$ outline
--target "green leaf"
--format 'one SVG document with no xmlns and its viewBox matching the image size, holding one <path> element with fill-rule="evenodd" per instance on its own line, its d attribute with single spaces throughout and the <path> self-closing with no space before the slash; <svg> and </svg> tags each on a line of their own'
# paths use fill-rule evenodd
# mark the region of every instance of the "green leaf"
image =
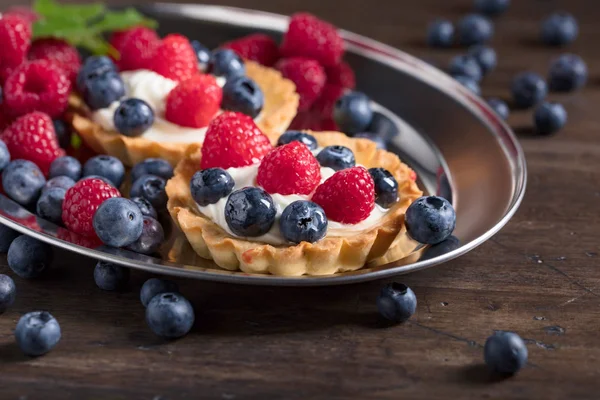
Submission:
<svg viewBox="0 0 600 400">
<path fill-rule="evenodd" d="M 76 150 L 80 148 L 82 144 L 82 139 L 77 134 L 73 134 L 71 137 L 71 147 Z"/>
<path fill-rule="evenodd" d="M 106 8 L 103 3 L 80 4 L 60 4 L 53 0 L 37 0 L 34 2 L 33 9 L 44 18 L 51 18 L 68 16 L 73 21 L 88 21 L 102 16 L 106 12 Z"/>
<path fill-rule="evenodd" d="M 157 26 L 156 21 L 146 18 L 136 10 L 132 8 L 129 8 L 123 11 L 119 11 L 107 12 L 102 19 L 92 25 L 91 28 L 95 33 L 100 33 L 124 30 L 130 27 L 140 25 L 148 26 L 153 28 Z"/>
<path fill-rule="evenodd" d="M 64 15 L 60 16 L 56 16 L 52 18 L 47 18 L 39 20 L 33 25 L 33 38 L 46 37 L 54 37 L 68 40 L 71 39 L 75 39 L 87 30 L 85 23 L 81 21 L 74 20 L 67 16 Z"/>
</svg>

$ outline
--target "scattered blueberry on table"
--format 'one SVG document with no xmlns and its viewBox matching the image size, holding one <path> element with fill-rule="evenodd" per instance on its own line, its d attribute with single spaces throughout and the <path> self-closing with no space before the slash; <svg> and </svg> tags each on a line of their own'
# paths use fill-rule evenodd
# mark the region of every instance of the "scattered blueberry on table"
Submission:
<svg viewBox="0 0 600 400">
<path fill-rule="evenodd" d="M 551 15 L 543 21 L 541 31 L 541 38 L 544 43 L 554 46 L 560 46 L 568 44 L 574 41 L 577 37 L 579 33 L 579 27 L 576 19 L 570 13 L 559 12 Z"/>
<path fill-rule="evenodd" d="M 100 289 L 107 291 L 114 291 L 123 290 L 129 282 L 130 274 L 129 268 L 123 267 L 109 262 L 99 261 L 96 265 L 93 276 L 96 284 Z"/>
<path fill-rule="evenodd" d="M 546 81 L 539 75 L 533 72 L 524 72 L 517 75 L 513 80 L 511 86 L 511 91 L 515 105 L 519 108 L 530 108 L 542 101 L 546 96 L 548 92 Z"/>
<path fill-rule="evenodd" d="M 528 355 L 528 350 L 523 340 L 515 332 L 497 332 L 486 340 L 484 348 L 484 356 L 485 362 L 491 370 L 497 373 L 510 375 L 516 373 L 527 363 Z"/>
<path fill-rule="evenodd" d="M 191 329 L 195 320 L 195 315 L 192 305 L 180 293 L 166 292 L 154 296 L 149 302 L 146 308 L 146 321 L 151 330 L 158 336 L 168 339 L 175 339 L 186 335 Z"/>
<path fill-rule="evenodd" d="M 0 224 L 0 253 L 7 253 L 11 244 L 15 239 L 21 235 L 21 234 L 14 230 L 4 225 Z"/>
<path fill-rule="evenodd" d="M 495 16 L 499 15 L 503 13 L 507 10 L 510 5 L 511 0 L 475 0 L 474 5 L 477 12 L 490 16 Z"/>
<path fill-rule="evenodd" d="M 23 278 L 29 279 L 38 277 L 51 265 L 53 258 L 53 249 L 50 245 L 28 236 L 23 235 L 16 238 L 11 244 L 8 251 L 7 259 L 8 265 L 14 273 Z"/>
<path fill-rule="evenodd" d="M 15 337 L 17 344 L 24 354 L 31 356 L 40 356 L 47 353 L 57 345 L 61 338 L 61 329 L 58 322 L 49 312 L 43 311 L 35 311 L 23 315 L 18 322 L 15 329 Z"/>
<path fill-rule="evenodd" d="M 449 67 L 449 73 L 453 76 L 463 76 L 468 77 L 478 82 L 482 79 L 483 73 L 481 67 L 479 63 L 475 58 L 470 55 L 458 55 L 451 60 Z"/>
<path fill-rule="evenodd" d="M 467 54 L 475 60 L 478 64 L 480 68 L 483 76 L 490 72 L 496 67 L 497 63 L 497 58 L 496 51 L 492 48 L 488 46 L 482 45 L 474 45 L 469 48 Z"/>
<path fill-rule="evenodd" d="M 471 77 L 460 75 L 456 76 L 453 78 L 457 81 L 472 92 L 477 95 L 481 95 L 481 89 L 477 81 Z"/>
<path fill-rule="evenodd" d="M 550 135 L 557 132 L 564 127 L 567 121 L 567 113 L 563 106 L 559 103 L 545 102 L 536 108 L 534 115 L 534 121 L 536 132 L 542 135 Z"/>
<path fill-rule="evenodd" d="M 494 33 L 494 27 L 492 22 L 484 16 L 476 14 L 469 14 L 461 19 L 457 24 L 458 38 L 459 43 L 464 46 L 469 46 L 479 44 L 483 44 L 491 40 Z"/>
<path fill-rule="evenodd" d="M 14 302 L 16 297 L 16 287 L 13 280 L 8 276 L 0 273 L 0 314 L 4 313 Z"/>
<path fill-rule="evenodd" d="M 510 110 L 507 104 L 502 100 L 498 98 L 490 98 L 486 100 L 488 104 L 500 118 L 506 121 L 508 118 L 510 114 Z"/>
<path fill-rule="evenodd" d="M 439 19 L 434 21 L 428 26 L 427 33 L 427 42 L 430 46 L 435 47 L 443 48 L 452 46 L 454 39 L 454 35 L 455 31 L 454 26 L 451 21 L 443 19 Z"/>
<path fill-rule="evenodd" d="M 169 292 L 174 293 L 178 293 L 179 289 L 178 285 L 174 282 L 169 280 L 156 278 L 150 278 L 143 284 L 140 293 L 140 300 L 143 306 L 147 307 L 148 303 L 156 296 L 160 294 Z"/>
<path fill-rule="evenodd" d="M 376 302 L 378 311 L 382 317 L 391 322 L 396 323 L 401 323 L 406 321 L 415 313 L 417 305 L 417 299 L 415 293 L 407 286 L 401 283 L 394 282 L 387 285 L 382 288 Z"/>
<path fill-rule="evenodd" d="M 582 58 L 574 54 L 563 54 L 553 61 L 550 67 L 548 80 L 550 90 L 558 92 L 568 92 L 576 90 L 584 86 L 588 77 L 588 69 L 586 64 Z"/>
</svg>

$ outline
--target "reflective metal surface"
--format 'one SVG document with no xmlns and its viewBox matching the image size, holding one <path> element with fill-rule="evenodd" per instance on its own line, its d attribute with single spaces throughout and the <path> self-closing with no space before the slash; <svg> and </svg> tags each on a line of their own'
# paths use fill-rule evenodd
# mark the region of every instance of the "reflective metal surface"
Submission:
<svg viewBox="0 0 600 400">
<path fill-rule="evenodd" d="M 387 114 L 395 120 L 401 132 L 390 143 L 390 150 L 395 152 L 418 173 L 420 186 L 427 192 L 439 194 L 451 200 L 457 211 L 457 226 L 453 237 L 445 243 L 419 251 L 402 261 L 354 272 L 322 277 L 280 277 L 248 274 L 221 270 L 211 262 L 197 257 L 186 242 L 171 225 L 167 217 L 161 219 L 170 237 L 158 257 L 143 256 L 124 250 L 102 247 L 39 218 L 0 194 L 0 222 L 19 231 L 55 245 L 84 255 L 157 273 L 235 283 L 271 285 L 310 286 L 353 283 L 401 274 L 437 265 L 468 252 L 488 239 L 506 224 L 516 210 L 524 194 L 526 182 L 526 167 L 523 152 L 511 131 L 481 100 L 439 70 L 400 51 L 350 32 L 342 32 L 349 51 L 346 58 L 356 71 L 358 88 L 371 96 L 380 112 Z M 279 35 L 287 28 L 287 17 L 262 12 L 215 6 L 164 4 L 155 4 L 141 9 L 160 21 L 162 33 L 179 32 L 213 47 L 223 42 L 257 30 Z"/>
</svg>

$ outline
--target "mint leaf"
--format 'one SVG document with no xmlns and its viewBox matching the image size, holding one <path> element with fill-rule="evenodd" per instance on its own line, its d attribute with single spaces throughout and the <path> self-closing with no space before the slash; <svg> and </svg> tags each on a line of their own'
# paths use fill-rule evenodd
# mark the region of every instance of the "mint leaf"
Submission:
<svg viewBox="0 0 600 400">
<path fill-rule="evenodd" d="M 99 33 L 118 31 L 124 30 L 130 27 L 142 25 L 154 28 L 157 26 L 156 21 L 146 18 L 136 10 L 132 8 L 129 8 L 123 11 L 115 11 L 104 14 L 103 18 L 97 22 L 92 24 L 91 28 L 94 32 Z"/>
<path fill-rule="evenodd" d="M 71 20 L 78 21 L 82 20 L 87 21 L 99 17 L 106 12 L 106 7 L 101 3 L 95 3 L 82 5 L 74 4 L 60 4 L 53 0 L 36 0 L 33 5 L 33 9 L 40 15 L 45 18 L 51 18 L 68 16 Z"/>
</svg>

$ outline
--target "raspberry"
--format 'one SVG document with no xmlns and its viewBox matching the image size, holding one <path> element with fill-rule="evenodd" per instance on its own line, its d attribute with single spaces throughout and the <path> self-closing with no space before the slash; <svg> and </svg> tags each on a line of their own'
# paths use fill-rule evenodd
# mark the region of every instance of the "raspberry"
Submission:
<svg viewBox="0 0 600 400">
<path fill-rule="evenodd" d="M 71 83 L 63 71 L 59 68 L 45 60 L 39 60 L 23 64 L 13 71 L 5 83 L 4 92 L 4 104 L 11 115 L 17 117 L 35 111 L 40 111 L 46 113 L 54 118 L 62 115 L 68 106 L 68 98 L 71 88 Z"/>
<path fill-rule="evenodd" d="M 0 20 L 0 55 L 0 83 L 4 83 L 13 70 L 24 62 L 31 42 L 32 31 L 31 30 L 31 24 L 19 16 L 13 15 L 5 15 Z"/>
<path fill-rule="evenodd" d="M 306 145 L 297 141 L 277 147 L 265 156 L 260 165 L 258 170 L 257 183 L 270 193 L 278 193 L 283 195 L 298 194 L 311 194 L 319 184 L 321 179 L 320 167 L 319 163 Z"/>
<path fill-rule="evenodd" d="M 307 111 L 319 96 L 325 85 L 326 77 L 324 70 L 317 61 L 299 57 L 283 59 L 277 63 L 276 67 L 282 74 L 286 78 L 292 81 L 296 86 L 296 90 L 300 96 L 299 107 L 299 111 Z"/>
<path fill-rule="evenodd" d="M 272 66 L 280 59 L 278 46 L 274 40 L 268 35 L 258 33 L 249 35 L 233 41 L 228 42 L 222 45 L 223 48 L 228 48 L 236 52 L 240 57 L 258 62 L 263 65 L 268 66 Z"/>
<path fill-rule="evenodd" d="M 172 34 L 165 37 L 157 48 L 156 53 L 150 63 L 151 69 L 167 78 L 181 82 L 190 78 L 199 72 L 197 56 L 192 46 L 187 38 L 181 35 L 176 34 Z"/>
<path fill-rule="evenodd" d="M 375 192 L 373 179 L 365 168 L 360 166 L 338 171 L 317 188 L 311 200 L 323 208 L 329 220 L 347 224 L 355 224 L 367 218 L 373 209 L 375 204 Z"/>
<path fill-rule="evenodd" d="M 4 108 L 1 103 L 0 106 L 0 133 L 12 122 L 10 117 L 9 117 L 4 109 Z"/>
<path fill-rule="evenodd" d="M 249 116 L 235 112 L 224 112 L 213 120 L 208 127 L 202 149 L 201 169 L 216 167 L 225 169 L 233 167 L 241 167 L 251 165 L 260 161 L 272 148 L 268 138 L 260 130 Z"/>
<path fill-rule="evenodd" d="M 342 86 L 335 84 L 331 84 L 327 82 L 322 91 L 320 96 L 315 102 L 311 108 L 311 111 L 317 115 L 323 118 L 332 118 L 335 104 L 339 98 L 343 95 L 345 90 Z"/>
<path fill-rule="evenodd" d="M 415 181 L 417 180 L 417 175 L 415 171 L 414 170 L 410 170 L 409 175 L 409 179 L 414 182 Z"/>
<path fill-rule="evenodd" d="M 50 165 L 54 159 L 65 155 L 64 151 L 60 147 L 55 132 L 53 123 L 49 116 L 40 112 L 34 112 L 23 116 L 14 121 L 9 127 L 5 129 L 2 135 L 2 139 L 8 147 L 12 159 L 21 159 L 28 160 L 34 163 L 47 175 Z"/>
<path fill-rule="evenodd" d="M 29 51 L 28 58 L 30 60 L 45 60 L 55 65 L 63 70 L 67 76 L 68 79 L 73 83 L 81 66 L 81 59 L 79 53 L 76 48 L 70 45 L 65 41 L 62 40 L 49 38 L 50 39 L 38 39 L 33 42 Z"/>
<path fill-rule="evenodd" d="M 317 126 L 313 128 L 311 128 L 312 130 L 325 131 L 340 131 L 339 127 L 333 118 L 329 117 L 330 118 L 322 118 L 322 119 L 318 121 Z"/>
<path fill-rule="evenodd" d="M 222 90 L 212 75 L 195 75 L 195 76 L 180 83 L 169 93 L 166 103 L 165 118 L 171 122 L 183 126 L 197 128 L 207 126 L 218 111 L 220 107 L 222 98 Z"/>
<path fill-rule="evenodd" d="M 128 30 L 114 33 L 111 39 L 111 44 L 120 54 L 120 58 L 116 63 L 121 71 L 126 71 L 142 69 L 148 69 L 154 57 L 161 42 L 159 37 L 155 31 L 145 27 L 136 27 Z"/>
<path fill-rule="evenodd" d="M 39 15 L 29 7 L 18 6 L 14 6 L 7 9 L 5 13 L 2 14 L 5 19 L 7 16 L 16 16 L 32 24 L 39 19 Z"/>
<path fill-rule="evenodd" d="M 325 67 L 325 71 L 327 76 L 327 83 L 329 84 L 338 85 L 344 88 L 354 89 L 356 85 L 355 76 L 354 72 L 348 64 L 343 61 L 338 64 L 333 66 L 329 66 Z"/>
<path fill-rule="evenodd" d="M 74 186 L 67 190 L 62 207 L 62 218 L 65 225 L 68 229 L 75 233 L 89 237 L 96 237 L 92 222 L 94 214 L 98 208 L 105 200 L 115 197 L 121 197 L 120 193 L 117 189 L 100 179 L 94 178 L 88 178 L 77 182 Z"/>
<path fill-rule="evenodd" d="M 342 39 L 334 26 L 308 13 L 297 13 L 291 18 L 287 33 L 285 34 L 281 48 L 281 52 L 284 57 L 304 57 L 314 59 L 325 66 L 338 65 L 344 51 L 344 44 Z"/>
</svg>

